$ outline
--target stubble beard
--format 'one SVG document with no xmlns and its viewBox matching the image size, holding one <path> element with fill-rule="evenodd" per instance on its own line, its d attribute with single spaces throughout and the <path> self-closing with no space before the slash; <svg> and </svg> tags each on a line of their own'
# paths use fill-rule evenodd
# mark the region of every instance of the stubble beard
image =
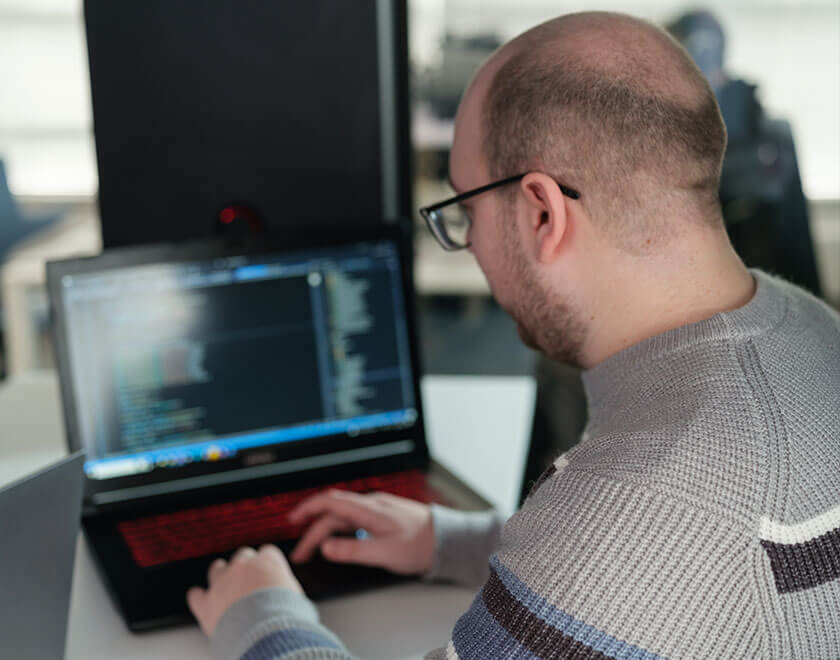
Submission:
<svg viewBox="0 0 840 660">
<path fill-rule="evenodd" d="M 573 306 L 568 302 L 555 299 L 541 284 L 522 254 L 516 239 L 512 236 L 513 240 L 507 241 L 506 258 L 511 267 L 512 281 L 516 283 L 515 295 L 506 310 L 516 323 L 519 336 L 525 345 L 541 352 L 549 358 L 558 362 L 578 367 L 582 366 L 582 350 L 586 335 L 586 328 Z"/>
<path fill-rule="evenodd" d="M 585 337 L 585 330 L 568 305 L 554 301 L 549 303 L 546 299 L 537 300 L 537 296 L 529 296 L 533 301 L 523 300 L 516 308 L 509 311 L 517 326 L 518 334 L 525 345 L 541 352 L 551 359 L 561 363 L 577 367 L 582 367 L 582 347 Z"/>
</svg>

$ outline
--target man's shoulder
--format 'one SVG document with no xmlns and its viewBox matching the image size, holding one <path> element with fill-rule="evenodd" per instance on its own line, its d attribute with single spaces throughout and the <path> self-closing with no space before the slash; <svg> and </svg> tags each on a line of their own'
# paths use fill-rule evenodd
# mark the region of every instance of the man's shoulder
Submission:
<svg viewBox="0 0 840 660">
<path fill-rule="evenodd" d="M 826 333 L 835 337 L 840 336 L 840 311 L 832 307 L 824 300 L 817 297 L 807 290 L 782 278 L 757 269 L 750 269 L 762 293 L 761 310 L 766 312 L 771 306 L 784 311 L 780 322 L 774 324 L 766 336 L 782 336 L 790 334 L 799 334 L 799 327 L 804 326 L 814 331 L 815 338 Z M 803 337 L 800 341 L 814 341 L 809 337 Z"/>
<path fill-rule="evenodd" d="M 749 433 L 750 422 L 728 420 L 725 415 L 711 415 L 708 410 L 697 412 L 696 416 L 677 416 L 630 431 L 606 434 L 584 434 L 580 443 L 566 455 L 566 475 L 582 473 L 659 495 L 674 502 L 715 512 L 720 515 L 737 520 L 748 528 L 761 514 L 769 479 L 767 438 Z M 714 403 L 710 401 L 707 407 L 714 408 Z"/>
<path fill-rule="evenodd" d="M 744 369 L 754 374 L 756 398 L 761 408 L 763 425 L 760 429 L 771 441 L 768 447 L 768 464 L 777 497 L 767 498 L 764 518 L 785 524 L 799 524 L 812 518 L 818 518 L 839 505 L 840 477 L 837 467 L 840 463 L 840 417 L 837 413 L 840 408 L 840 315 L 824 302 L 790 283 L 763 275 L 786 302 L 788 310 L 782 322 L 771 331 L 754 338 L 744 364 Z"/>
<path fill-rule="evenodd" d="M 496 607 L 501 596 L 510 604 L 521 602 L 567 634 L 585 629 L 588 642 L 597 641 L 617 650 L 614 639 L 631 640 L 640 648 L 626 649 L 633 657 L 645 655 L 640 649 L 654 650 L 666 657 L 692 656 L 690 640 L 714 634 L 720 636 L 735 613 L 757 625 L 757 604 L 751 584 L 752 557 L 757 554 L 758 544 L 751 539 L 749 526 L 731 516 L 725 517 L 707 506 L 692 505 L 654 487 L 631 483 L 631 479 L 586 468 L 572 451 L 556 462 L 522 507 L 504 526 L 501 545 L 491 563 L 493 589 L 485 589 L 483 603 L 495 615 L 507 614 Z M 697 599 L 715 603 L 713 608 L 697 617 Z M 724 584 L 732 599 L 716 600 L 711 596 Z M 690 631 L 675 638 L 666 632 L 675 629 Z M 728 566 L 725 576 L 719 575 L 719 566 Z M 528 614 L 516 607 L 520 620 Z M 501 583 L 511 595 L 495 587 Z"/>
<path fill-rule="evenodd" d="M 753 304 L 706 323 L 715 332 L 699 333 L 699 340 L 653 354 L 643 366 L 644 378 L 631 375 L 626 382 L 615 383 L 614 406 L 599 406 L 596 417 L 590 421 L 582 441 L 568 456 L 571 469 L 595 472 L 702 501 L 717 503 L 723 508 L 755 512 L 763 511 L 768 482 L 779 484 L 780 475 L 798 470 L 818 456 L 840 458 L 835 438 L 840 437 L 840 343 L 840 314 L 795 285 L 754 270 L 759 287 Z"/>
<path fill-rule="evenodd" d="M 792 461 L 808 461 L 806 457 L 798 454 L 837 448 L 836 440 L 840 435 L 840 417 L 836 414 L 840 406 L 840 314 L 822 301 L 796 286 L 779 279 L 760 274 L 776 296 L 785 301 L 785 314 L 781 321 L 766 332 L 755 335 L 740 355 L 741 366 L 754 393 L 753 397 L 761 410 L 763 423 L 769 427 L 764 435 L 774 434 L 788 445 L 788 453 Z"/>
</svg>

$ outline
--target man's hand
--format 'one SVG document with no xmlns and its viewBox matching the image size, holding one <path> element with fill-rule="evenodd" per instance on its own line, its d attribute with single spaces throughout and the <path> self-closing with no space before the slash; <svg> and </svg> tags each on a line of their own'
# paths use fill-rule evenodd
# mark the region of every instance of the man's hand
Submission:
<svg viewBox="0 0 840 660">
<path fill-rule="evenodd" d="M 431 569 L 435 555 L 435 537 L 430 507 L 412 500 L 384 493 L 363 495 L 339 490 L 329 490 L 301 502 L 289 515 L 289 520 L 295 524 L 314 519 L 290 556 L 293 562 L 308 561 L 318 547 L 326 559 L 336 562 L 361 564 L 381 567 L 400 574 L 422 574 Z M 333 537 L 336 532 L 353 532 L 363 528 L 368 534 L 368 538 L 360 539 Z"/>
<path fill-rule="evenodd" d="M 223 613 L 232 605 L 253 591 L 270 587 L 286 587 L 302 594 L 303 590 L 293 574 L 282 552 L 275 545 L 264 545 L 257 551 L 250 547 L 240 548 L 231 558 L 230 563 L 220 558 L 212 562 L 208 570 L 208 590 L 193 586 L 187 593 L 187 603 L 206 635 L 211 636 Z"/>
</svg>

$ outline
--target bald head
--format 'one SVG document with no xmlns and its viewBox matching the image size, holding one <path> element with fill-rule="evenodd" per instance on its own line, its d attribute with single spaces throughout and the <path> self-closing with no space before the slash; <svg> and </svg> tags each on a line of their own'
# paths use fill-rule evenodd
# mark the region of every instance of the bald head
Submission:
<svg viewBox="0 0 840 660">
<path fill-rule="evenodd" d="M 464 102 L 479 108 L 482 150 L 491 176 L 501 177 L 537 168 L 582 193 L 581 201 L 592 219 L 616 245 L 633 252 L 653 249 L 680 232 L 680 222 L 697 222 L 720 227 L 717 193 L 721 163 L 726 141 L 725 130 L 713 92 L 687 53 L 666 32 L 644 21 L 613 13 L 589 12 L 564 16 L 527 31 L 494 55 L 470 87 Z"/>
</svg>

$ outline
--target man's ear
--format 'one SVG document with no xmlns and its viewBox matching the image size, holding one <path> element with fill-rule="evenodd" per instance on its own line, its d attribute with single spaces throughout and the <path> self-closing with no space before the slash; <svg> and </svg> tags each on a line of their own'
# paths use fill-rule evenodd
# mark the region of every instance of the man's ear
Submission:
<svg viewBox="0 0 840 660">
<path fill-rule="evenodd" d="M 520 186 L 528 206 L 528 228 L 532 233 L 536 252 L 535 256 L 542 264 L 547 264 L 554 260 L 564 245 L 569 230 L 566 200 L 556 182 L 548 175 L 538 172 L 531 172 L 522 179 Z"/>
</svg>

